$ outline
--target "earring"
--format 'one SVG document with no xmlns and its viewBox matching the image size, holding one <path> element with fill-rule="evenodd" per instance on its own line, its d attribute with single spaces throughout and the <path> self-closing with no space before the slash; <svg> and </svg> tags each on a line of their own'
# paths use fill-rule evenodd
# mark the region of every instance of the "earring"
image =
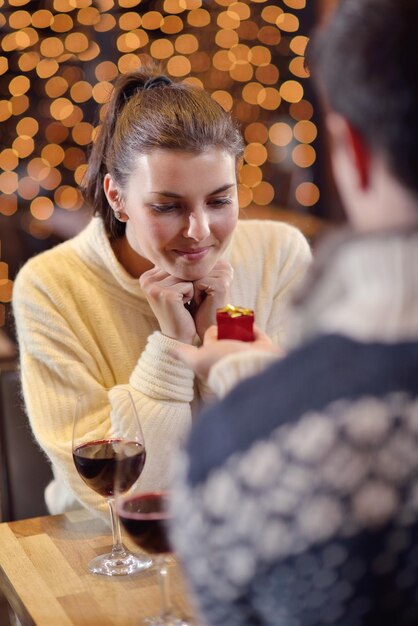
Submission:
<svg viewBox="0 0 418 626">
<path fill-rule="evenodd" d="M 124 221 L 121 219 L 122 215 L 121 212 L 119 210 L 115 210 L 114 212 L 115 218 L 119 221 Z"/>
</svg>

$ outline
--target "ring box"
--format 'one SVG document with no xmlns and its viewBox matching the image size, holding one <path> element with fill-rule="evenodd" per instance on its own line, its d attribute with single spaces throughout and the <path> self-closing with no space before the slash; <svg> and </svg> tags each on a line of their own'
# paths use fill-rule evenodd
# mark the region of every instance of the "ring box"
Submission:
<svg viewBox="0 0 418 626">
<path fill-rule="evenodd" d="M 249 309 L 229 304 L 224 307 L 217 309 L 216 315 L 218 330 L 218 339 L 230 339 L 248 342 L 254 341 L 254 333 L 253 329 L 254 319 L 254 311 Z"/>
</svg>

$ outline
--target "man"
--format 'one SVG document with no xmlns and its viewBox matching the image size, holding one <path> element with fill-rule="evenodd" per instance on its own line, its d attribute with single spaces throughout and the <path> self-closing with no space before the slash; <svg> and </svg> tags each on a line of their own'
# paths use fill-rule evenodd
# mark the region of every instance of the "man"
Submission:
<svg viewBox="0 0 418 626">
<path fill-rule="evenodd" d="M 418 115 L 418 3 L 414 0 L 342 0 L 330 19 L 315 33 L 309 48 L 309 65 L 323 99 L 335 178 L 351 226 L 321 246 L 304 291 L 293 309 L 293 319 L 303 340 L 298 347 L 255 377 L 246 379 L 196 423 L 181 459 L 173 496 L 173 539 L 204 623 L 209 626 L 410 626 L 418 624 Z M 269 340 L 259 334 L 254 345 L 217 341 L 212 328 L 202 349 L 187 348 L 177 356 L 194 367 L 198 375 L 208 375 L 213 390 L 223 393 L 261 361 Z"/>
</svg>

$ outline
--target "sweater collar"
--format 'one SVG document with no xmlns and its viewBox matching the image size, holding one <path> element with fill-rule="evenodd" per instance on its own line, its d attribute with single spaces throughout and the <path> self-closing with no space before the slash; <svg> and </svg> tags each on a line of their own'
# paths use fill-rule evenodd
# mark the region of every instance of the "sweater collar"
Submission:
<svg viewBox="0 0 418 626">
<path fill-rule="evenodd" d="M 96 216 L 92 218 L 84 230 L 78 236 L 74 241 L 77 243 L 77 249 L 92 268 L 96 268 L 97 274 L 104 280 L 108 277 L 117 282 L 125 291 L 145 299 L 145 297 L 137 279 L 131 276 L 125 269 L 118 260 L 113 250 L 105 229 L 102 218 Z"/>
<path fill-rule="evenodd" d="M 359 234 L 346 230 L 339 231 L 327 237 L 318 248 L 315 259 L 293 308 L 294 329 L 293 336 L 294 341 L 306 340 L 320 333 L 336 333 L 345 335 L 361 341 L 387 341 L 418 340 L 418 229 L 407 231 L 384 231 L 365 234 Z"/>
</svg>

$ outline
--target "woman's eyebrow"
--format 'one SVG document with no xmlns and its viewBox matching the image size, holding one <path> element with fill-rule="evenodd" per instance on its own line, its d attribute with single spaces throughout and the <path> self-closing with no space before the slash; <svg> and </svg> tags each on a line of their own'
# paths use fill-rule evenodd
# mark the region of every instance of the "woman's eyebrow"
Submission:
<svg viewBox="0 0 418 626">
<path fill-rule="evenodd" d="M 176 192 L 166 191 L 150 191 L 149 193 L 167 197 L 172 198 L 179 198 L 183 197 L 179 194 L 174 193 Z M 208 194 L 209 196 L 218 194 L 219 193 L 226 191 L 234 187 L 236 187 L 236 183 L 230 183 L 232 184 L 227 184 L 222 186 L 213 191 Z"/>
<path fill-rule="evenodd" d="M 233 188 L 236 187 L 236 183 L 230 183 L 232 184 L 228 184 L 224 185 L 217 189 L 213 191 L 209 194 L 207 195 L 215 195 L 215 194 L 223 192 Z"/>
</svg>

